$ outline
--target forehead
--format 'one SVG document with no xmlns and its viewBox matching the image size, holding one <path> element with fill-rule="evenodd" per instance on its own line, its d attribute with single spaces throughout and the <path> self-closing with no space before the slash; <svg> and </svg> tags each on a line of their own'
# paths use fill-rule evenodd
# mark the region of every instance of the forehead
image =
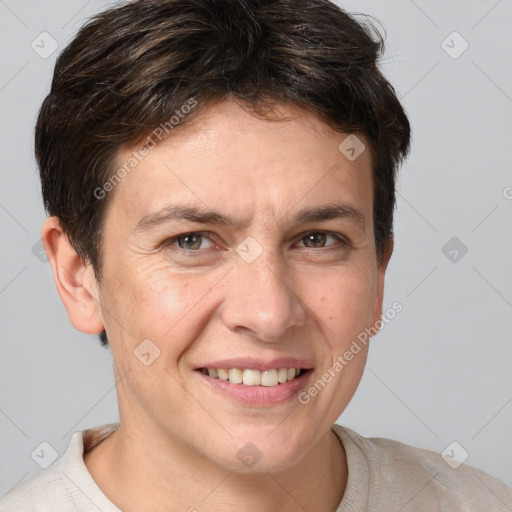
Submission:
<svg viewBox="0 0 512 512">
<path fill-rule="evenodd" d="M 256 209 L 265 209 L 275 215 L 311 204 L 343 202 L 350 206 L 364 205 L 366 217 L 371 207 L 373 193 L 370 151 L 364 150 L 356 159 L 350 160 L 338 147 L 347 139 L 347 134 L 337 132 L 325 124 L 316 116 L 297 107 L 278 105 L 276 114 L 281 120 L 262 119 L 250 114 L 231 99 L 205 109 L 189 123 L 176 127 L 167 138 L 154 146 L 116 186 L 113 201 L 130 220 L 140 219 L 173 202 L 222 212 L 231 217 L 244 218 L 247 222 Z M 124 166 L 139 148 L 133 148 L 118 155 L 117 168 Z M 357 135 L 361 144 L 365 144 L 364 137 Z"/>
</svg>

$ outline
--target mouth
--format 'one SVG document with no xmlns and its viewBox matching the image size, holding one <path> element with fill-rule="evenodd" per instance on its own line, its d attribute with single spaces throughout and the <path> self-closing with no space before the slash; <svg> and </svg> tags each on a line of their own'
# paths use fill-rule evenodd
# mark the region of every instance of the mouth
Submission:
<svg viewBox="0 0 512 512">
<path fill-rule="evenodd" d="M 298 378 L 302 375 L 311 370 L 302 368 L 281 368 L 269 369 L 262 371 L 256 369 L 228 368 L 200 368 L 199 370 L 202 374 L 221 381 L 226 381 L 232 384 L 240 384 L 246 386 L 252 386 L 273 387 L 281 385 Z"/>
<path fill-rule="evenodd" d="M 297 403 L 297 394 L 305 387 L 313 372 L 314 368 L 296 368 L 290 367 L 270 368 L 263 370 L 251 368 L 220 368 L 200 367 L 193 372 L 212 390 L 223 398 L 227 398 L 245 406 L 260 407 L 267 407 L 290 402 L 294 398 Z"/>
</svg>

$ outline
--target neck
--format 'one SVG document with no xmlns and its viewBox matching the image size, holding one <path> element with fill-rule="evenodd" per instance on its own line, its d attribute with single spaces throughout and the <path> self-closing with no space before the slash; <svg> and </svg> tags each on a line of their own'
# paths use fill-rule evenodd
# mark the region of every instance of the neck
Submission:
<svg viewBox="0 0 512 512">
<path fill-rule="evenodd" d="M 155 441 L 158 437 L 154 435 L 134 435 L 121 423 L 120 428 L 84 456 L 85 463 L 92 476 L 105 495 L 119 508 L 126 512 L 164 510 L 198 512 L 204 510 L 229 512 L 243 510 L 249 512 L 295 512 L 309 510 L 320 512 L 335 512 L 342 498 L 348 477 L 346 457 L 343 447 L 335 433 L 329 430 L 301 459 L 299 463 L 285 470 L 243 473 L 234 472 L 220 466 L 191 451 L 183 445 L 164 445 Z"/>
</svg>

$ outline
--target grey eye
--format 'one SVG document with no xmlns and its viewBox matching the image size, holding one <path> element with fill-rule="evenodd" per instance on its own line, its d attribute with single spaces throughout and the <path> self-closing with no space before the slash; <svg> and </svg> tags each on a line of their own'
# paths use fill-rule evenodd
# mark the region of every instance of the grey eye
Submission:
<svg viewBox="0 0 512 512">
<path fill-rule="evenodd" d="M 196 234 L 187 234 L 181 236 L 177 238 L 178 246 L 183 249 L 192 250 L 199 249 L 201 245 L 202 240 L 204 237 L 204 235 Z"/>
</svg>

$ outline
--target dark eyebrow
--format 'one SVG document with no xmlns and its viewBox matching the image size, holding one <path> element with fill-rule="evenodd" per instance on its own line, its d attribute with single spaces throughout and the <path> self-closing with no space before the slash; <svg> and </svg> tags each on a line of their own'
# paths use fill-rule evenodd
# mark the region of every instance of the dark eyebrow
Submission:
<svg viewBox="0 0 512 512">
<path fill-rule="evenodd" d="M 333 203 L 318 207 L 307 208 L 298 212 L 294 218 L 295 223 L 300 224 L 310 222 L 316 222 L 334 219 L 343 219 L 345 218 L 354 222 L 359 225 L 363 232 L 365 231 L 365 217 L 363 213 L 357 209 L 351 206 L 344 204 Z"/>
<path fill-rule="evenodd" d="M 138 223 L 135 229 L 137 231 L 143 231 L 173 221 L 187 220 L 191 222 L 203 224 L 214 224 L 224 226 L 230 228 L 237 226 L 242 229 L 247 226 L 249 222 L 236 222 L 229 216 L 216 212 L 208 210 L 201 210 L 195 207 L 173 206 L 169 206 L 153 214 L 145 215 Z M 317 207 L 310 207 L 299 211 L 293 218 L 293 224 L 304 224 L 310 222 L 317 222 L 335 219 L 347 219 L 352 221 L 359 225 L 364 233 L 365 227 L 365 217 L 363 213 L 355 208 L 345 204 L 332 203 Z"/>
<path fill-rule="evenodd" d="M 194 207 L 170 206 L 164 208 L 156 213 L 152 214 L 146 215 L 139 221 L 136 227 L 136 231 L 141 231 L 149 229 L 158 225 L 173 221 L 186 220 L 193 222 L 204 224 L 214 224 L 230 227 L 236 225 L 231 217 L 213 211 L 205 210 L 200 210 Z"/>
</svg>

